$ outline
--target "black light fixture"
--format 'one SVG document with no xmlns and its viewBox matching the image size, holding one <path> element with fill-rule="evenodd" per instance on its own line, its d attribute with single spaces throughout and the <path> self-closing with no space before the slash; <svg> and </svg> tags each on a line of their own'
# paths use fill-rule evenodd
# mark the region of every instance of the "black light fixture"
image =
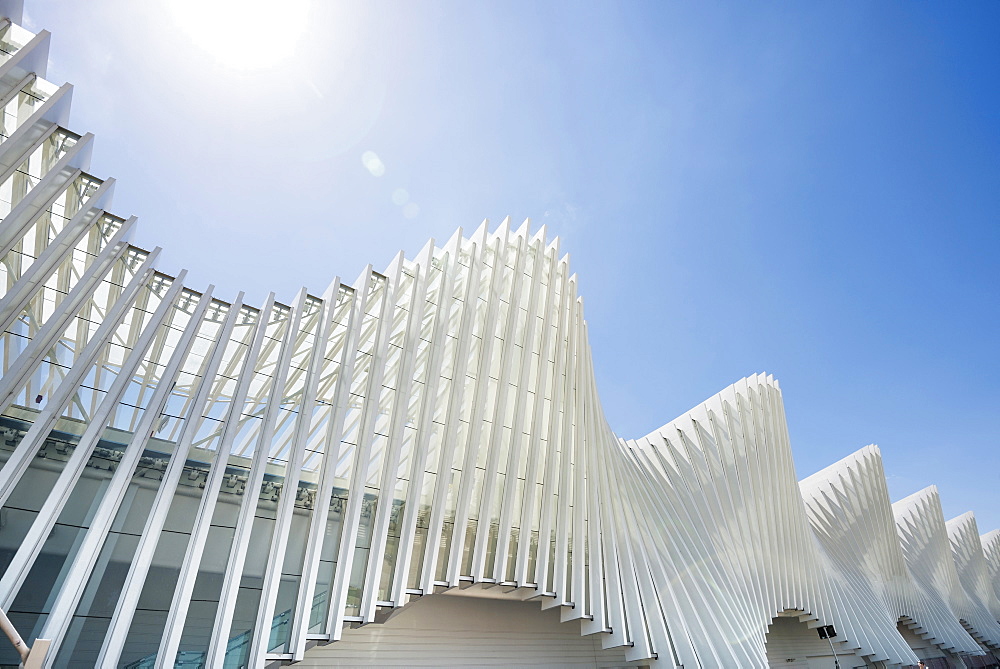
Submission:
<svg viewBox="0 0 1000 669">
<path fill-rule="evenodd" d="M 840 668 L 839 660 L 832 642 L 832 639 L 837 636 L 835 628 L 831 625 L 821 626 L 816 629 L 820 639 L 826 639 L 830 642 L 831 651 L 833 654 L 835 666 L 836 669 Z"/>
</svg>

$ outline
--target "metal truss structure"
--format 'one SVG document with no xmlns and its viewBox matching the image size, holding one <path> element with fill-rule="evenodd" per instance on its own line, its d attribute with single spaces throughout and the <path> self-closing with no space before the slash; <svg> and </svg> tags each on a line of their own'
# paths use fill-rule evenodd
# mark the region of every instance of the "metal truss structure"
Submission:
<svg viewBox="0 0 1000 669">
<path fill-rule="evenodd" d="M 71 90 L 44 81 L 49 35 L 22 30 L 10 2 L 0 4 L 9 17 L 0 24 L 0 499 L 0 606 L 27 638 L 51 640 L 46 666 L 217 667 L 300 661 L 311 644 L 337 641 L 348 624 L 372 622 L 410 599 L 473 583 L 493 584 L 553 608 L 610 647 L 625 646 L 629 662 L 671 667 L 765 667 L 767 629 L 776 615 L 794 615 L 814 627 L 830 625 L 869 663 L 915 665 L 918 658 L 897 629 L 901 624 L 948 653 L 983 657 L 1000 645 L 1000 532 L 980 537 L 971 513 L 945 523 L 935 488 L 890 505 L 879 450 L 872 445 L 801 482 L 796 481 L 779 384 L 768 375 L 746 378 L 648 436 L 630 441 L 616 437 L 601 412 L 577 282 L 556 241 L 508 222 L 428 245 L 411 261 L 400 254 L 382 274 L 368 269 L 351 285 L 336 280 L 321 294 L 301 291 L 291 304 L 228 302 L 155 269 L 158 255 L 128 243 L 135 221 L 108 213 L 114 182 L 87 174 L 92 137 L 65 130 Z"/>
</svg>

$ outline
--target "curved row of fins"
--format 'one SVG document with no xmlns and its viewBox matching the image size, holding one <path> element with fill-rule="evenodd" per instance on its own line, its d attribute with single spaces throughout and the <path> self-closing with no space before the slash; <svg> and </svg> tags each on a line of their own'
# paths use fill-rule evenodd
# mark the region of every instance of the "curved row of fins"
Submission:
<svg viewBox="0 0 1000 669">
<path fill-rule="evenodd" d="M 934 486 L 891 505 L 878 447 L 870 446 L 797 483 L 779 386 L 769 375 L 746 378 L 641 440 L 618 439 L 601 414 L 575 276 L 544 233 L 503 225 L 427 247 L 412 261 L 399 256 L 383 275 L 367 269 L 352 287 L 336 282 L 320 298 L 303 291 L 291 307 L 269 300 L 261 309 L 219 300 L 154 269 L 156 256 L 127 243 L 134 222 L 107 213 L 113 184 L 87 175 L 91 137 L 64 132 L 70 89 L 43 85 L 49 35 L 24 35 L 7 40 L 0 72 L 0 106 L 7 110 L 0 146 L 0 180 L 10 201 L 0 227 L 5 276 L 0 311 L 5 337 L 0 409 L 29 423 L 0 469 L 0 502 L 12 509 L 27 505 L 17 498 L 59 426 L 75 420 L 86 428 L 58 467 L 58 479 L 26 526 L 0 581 L 0 607 L 13 606 L 73 491 L 85 480 L 106 429 L 129 435 L 79 546 L 70 555 L 34 636 L 53 639 L 50 665 L 71 646 L 66 637 L 131 487 L 153 443 L 166 450 L 157 474 L 157 509 L 179 500 L 183 473 L 200 478 L 201 498 L 154 666 L 174 666 L 213 511 L 230 485 L 238 512 L 206 658 L 219 667 L 233 635 L 241 578 L 249 576 L 251 545 L 267 547 L 248 663 L 301 659 L 308 641 L 337 641 L 346 622 L 373 622 L 379 610 L 468 582 L 495 583 L 556 608 L 608 647 L 625 646 L 628 661 L 671 667 L 765 667 L 767 629 L 774 617 L 796 612 L 812 626 L 834 625 L 845 644 L 870 662 L 914 666 L 919 660 L 897 629 L 900 624 L 952 655 L 982 655 L 1000 646 L 1000 531 L 981 537 L 971 512 L 946 522 Z M 107 629 L 98 664 L 114 666 L 121 657 L 165 520 L 151 511 Z M 282 570 L 300 573 L 289 637 L 281 648 L 269 647 Z M 233 378 L 223 389 L 184 378 L 187 369 Z M 199 450 L 195 435 L 207 419 L 220 419 L 212 444 Z M 266 507 L 275 519 L 266 536 L 255 535 L 254 516 Z M 84 394 L 96 370 L 109 374 L 101 393 Z M 141 384 L 144 402 L 127 405 L 129 383 Z M 334 553 L 340 568 L 323 580 L 323 558 Z M 250 437 L 238 432 L 251 417 L 261 421 Z M 62 369 L 48 385 L 38 380 L 46 368 Z M 167 401 L 183 395 L 183 408 L 172 416 Z M 314 622 L 314 601 L 332 602 Z M 297 495 L 281 495 L 285 480 L 296 483 Z M 2 2 L 0 13 L 16 14 L 16 3 Z M 219 416 L 212 402 L 235 406 Z M 90 328 L 72 328 L 98 312 Z"/>
</svg>

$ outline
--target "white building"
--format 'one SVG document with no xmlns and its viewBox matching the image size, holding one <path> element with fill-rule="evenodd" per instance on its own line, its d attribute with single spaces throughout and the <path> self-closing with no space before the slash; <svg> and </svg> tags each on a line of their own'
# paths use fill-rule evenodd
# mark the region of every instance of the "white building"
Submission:
<svg viewBox="0 0 1000 669">
<path fill-rule="evenodd" d="M 65 130 L 72 88 L 44 81 L 50 36 L 21 29 L 19 2 L 0 1 L 0 176 L 0 605 L 28 643 L 51 640 L 45 667 L 227 667 L 377 665 L 531 665 L 702 667 L 833 667 L 892 666 L 986 666 L 1000 647 L 1000 532 L 980 536 L 971 512 L 946 523 L 934 487 L 890 505 L 878 449 L 871 445 L 801 482 L 796 482 L 778 382 L 765 374 L 743 379 L 645 438 L 623 441 L 606 424 L 597 393 L 581 299 L 557 240 L 506 222 L 428 245 L 412 260 L 399 255 L 383 273 L 368 269 L 352 283 L 335 280 L 325 291 L 300 293 L 290 304 L 225 301 L 156 270 L 157 253 L 128 243 L 135 222 L 109 213 L 114 182 L 87 174 L 92 137 Z M 18 665 L 17 652 L 3 642 L 0 665 Z M 829 642 L 815 632 L 829 625 L 837 632 Z"/>
</svg>

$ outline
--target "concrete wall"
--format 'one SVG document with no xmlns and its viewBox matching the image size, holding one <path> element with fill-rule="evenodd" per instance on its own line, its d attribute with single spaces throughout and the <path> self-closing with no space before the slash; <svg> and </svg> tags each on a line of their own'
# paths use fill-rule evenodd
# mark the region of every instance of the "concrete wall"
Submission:
<svg viewBox="0 0 1000 669">
<path fill-rule="evenodd" d="M 463 666 L 604 667 L 632 666 L 625 662 L 623 650 L 603 651 L 598 636 L 581 637 L 579 623 L 560 623 L 558 609 L 542 611 L 538 603 L 440 594 L 421 598 L 404 608 L 383 624 L 371 624 L 345 631 L 341 641 L 308 650 L 304 661 L 295 667 L 390 666 Z"/>
<path fill-rule="evenodd" d="M 806 624 L 796 618 L 778 617 L 773 620 L 767 635 L 767 656 L 769 667 L 791 669 L 834 669 L 835 665 L 834 658 L 829 641 L 820 639 L 815 629 L 808 628 Z M 843 643 L 835 641 L 835 647 L 841 669 L 872 666 L 846 648 Z"/>
</svg>

